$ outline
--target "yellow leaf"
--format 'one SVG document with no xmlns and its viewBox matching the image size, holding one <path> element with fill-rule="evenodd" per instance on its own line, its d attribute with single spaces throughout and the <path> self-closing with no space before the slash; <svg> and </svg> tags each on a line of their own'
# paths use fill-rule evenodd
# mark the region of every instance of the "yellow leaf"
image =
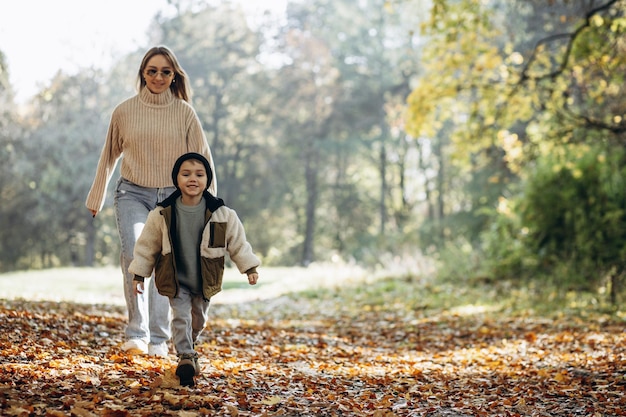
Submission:
<svg viewBox="0 0 626 417">
<path fill-rule="evenodd" d="M 229 411 L 231 417 L 238 417 L 239 415 L 239 411 L 236 407 L 227 404 L 226 407 L 228 409 L 228 413 Z"/>
<path fill-rule="evenodd" d="M 566 373 L 562 372 L 559 372 L 554 376 L 554 380 L 560 383 L 564 382 L 567 380 L 567 376 Z"/>
<path fill-rule="evenodd" d="M 262 401 L 261 402 L 262 404 L 267 405 L 275 405 L 280 403 L 281 402 L 281 398 L 278 396 L 271 396 L 273 397 L 269 397 Z"/>
</svg>

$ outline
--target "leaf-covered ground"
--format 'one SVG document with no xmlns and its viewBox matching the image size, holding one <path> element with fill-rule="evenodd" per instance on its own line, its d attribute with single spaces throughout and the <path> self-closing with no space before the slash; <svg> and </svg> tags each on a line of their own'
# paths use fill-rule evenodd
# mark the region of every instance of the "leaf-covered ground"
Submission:
<svg viewBox="0 0 626 417">
<path fill-rule="evenodd" d="M 175 356 L 165 359 L 129 356 L 120 351 L 126 314 L 121 306 L 87 305 L 64 302 L 0 300 L 0 416 L 379 416 L 626 416 L 626 328 L 623 321 L 613 316 L 578 319 L 571 317 L 547 318 L 482 310 L 436 310 L 402 298 L 402 293 L 374 300 L 367 297 L 343 296 L 337 291 L 311 292 L 258 301 L 212 307 L 212 321 L 199 348 L 203 373 L 194 388 L 181 388 L 174 374 Z M 381 284 L 372 293 L 386 291 Z"/>
</svg>

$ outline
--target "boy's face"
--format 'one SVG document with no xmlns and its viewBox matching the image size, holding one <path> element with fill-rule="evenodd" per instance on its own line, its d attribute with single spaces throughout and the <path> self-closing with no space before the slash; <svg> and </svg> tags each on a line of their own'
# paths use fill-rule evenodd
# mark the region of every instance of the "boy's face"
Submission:
<svg viewBox="0 0 626 417">
<path fill-rule="evenodd" d="M 191 197 L 195 197 L 200 195 L 208 188 L 207 179 L 208 181 L 206 170 L 203 164 L 199 161 L 191 159 L 192 160 L 187 160 L 182 163 L 177 176 L 178 185 L 182 194 Z"/>
</svg>

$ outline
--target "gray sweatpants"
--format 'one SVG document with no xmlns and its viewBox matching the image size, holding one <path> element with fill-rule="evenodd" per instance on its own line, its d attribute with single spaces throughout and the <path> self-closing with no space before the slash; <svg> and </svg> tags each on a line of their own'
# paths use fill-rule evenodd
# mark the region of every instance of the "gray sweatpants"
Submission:
<svg viewBox="0 0 626 417">
<path fill-rule="evenodd" d="M 180 287 L 178 294 L 175 298 L 170 298 L 170 304 L 172 311 L 172 336 L 177 355 L 195 352 L 194 346 L 205 327 L 205 324 L 208 318 L 209 302 L 201 295 L 194 295 L 190 293 L 188 289 L 184 287 Z"/>
</svg>

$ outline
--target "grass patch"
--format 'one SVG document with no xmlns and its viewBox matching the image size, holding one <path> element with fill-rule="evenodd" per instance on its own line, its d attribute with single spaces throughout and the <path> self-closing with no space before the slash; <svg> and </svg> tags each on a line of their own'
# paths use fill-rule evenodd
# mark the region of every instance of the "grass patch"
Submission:
<svg viewBox="0 0 626 417">
<path fill-rule="evenodd" d="M 386 278 L 365 283 L 303 291 L 295 296 L 311 301 L 333 301 L 355 307 L 355 314 L 362 310 L 419 312 L 421 316 L 442 314 L 463 315 L 493 313 L 505 314 L 511 316 L 540 316 L 548 318 L 557 318 L 565 316 L 578 317 L 582 319 L 609 319 L 626 321 L 626 311 L 618 306 L 612 306 L 606 298 L 598 294 L 571 291 L 564 293 L 556 287 L 548 285 L 523 287 L 513 285 L 509 282 L 489 283 L 476 283 L 472 285 L 460 285 L 449 282 L 425 282 L 409 277 L 401 278 Z"/>
<path fill-rule="evenodd" d="M 438 282 L 428 277 L 421 277 L 409 274 L 398 274 L 394 276 L 374 275 L 358 268 L 320 266 L 309 268 L 262 268 L 259 284 L 250 287 L 245 276 L 234 269 L 226 269 L 223 290 L 211 300 L 215 304 L 230 304 L 244 312 L 251 308 L 266 311 L 267 305 L 288 310 L 293 314 L 321 311 L 335 311 L 339 309 L 352 316 L 357 316 L 365 311 L 386 311 L 418 317 L 442 315 L 503 314 L 514 316 L 539 316 L 550 318 L 569 316 L 584 319 L 606 319 L 626 321 L 626 313 L 623 306 L 611 306 L 606 295 L 571 291 L 566 293 L 550 283 L 517 286 L 508 281 L 463 283 Z M 67 268 L 0 274 L 0 299 L 22 299 L 36 301 L 67 301 L 85 304 L 106 304 L 124 306 L 121 272 L 117 267 L 100 268 Z M 243 304 L 259 301 L 258 305 L 244 308 Z"/>
</svg>

